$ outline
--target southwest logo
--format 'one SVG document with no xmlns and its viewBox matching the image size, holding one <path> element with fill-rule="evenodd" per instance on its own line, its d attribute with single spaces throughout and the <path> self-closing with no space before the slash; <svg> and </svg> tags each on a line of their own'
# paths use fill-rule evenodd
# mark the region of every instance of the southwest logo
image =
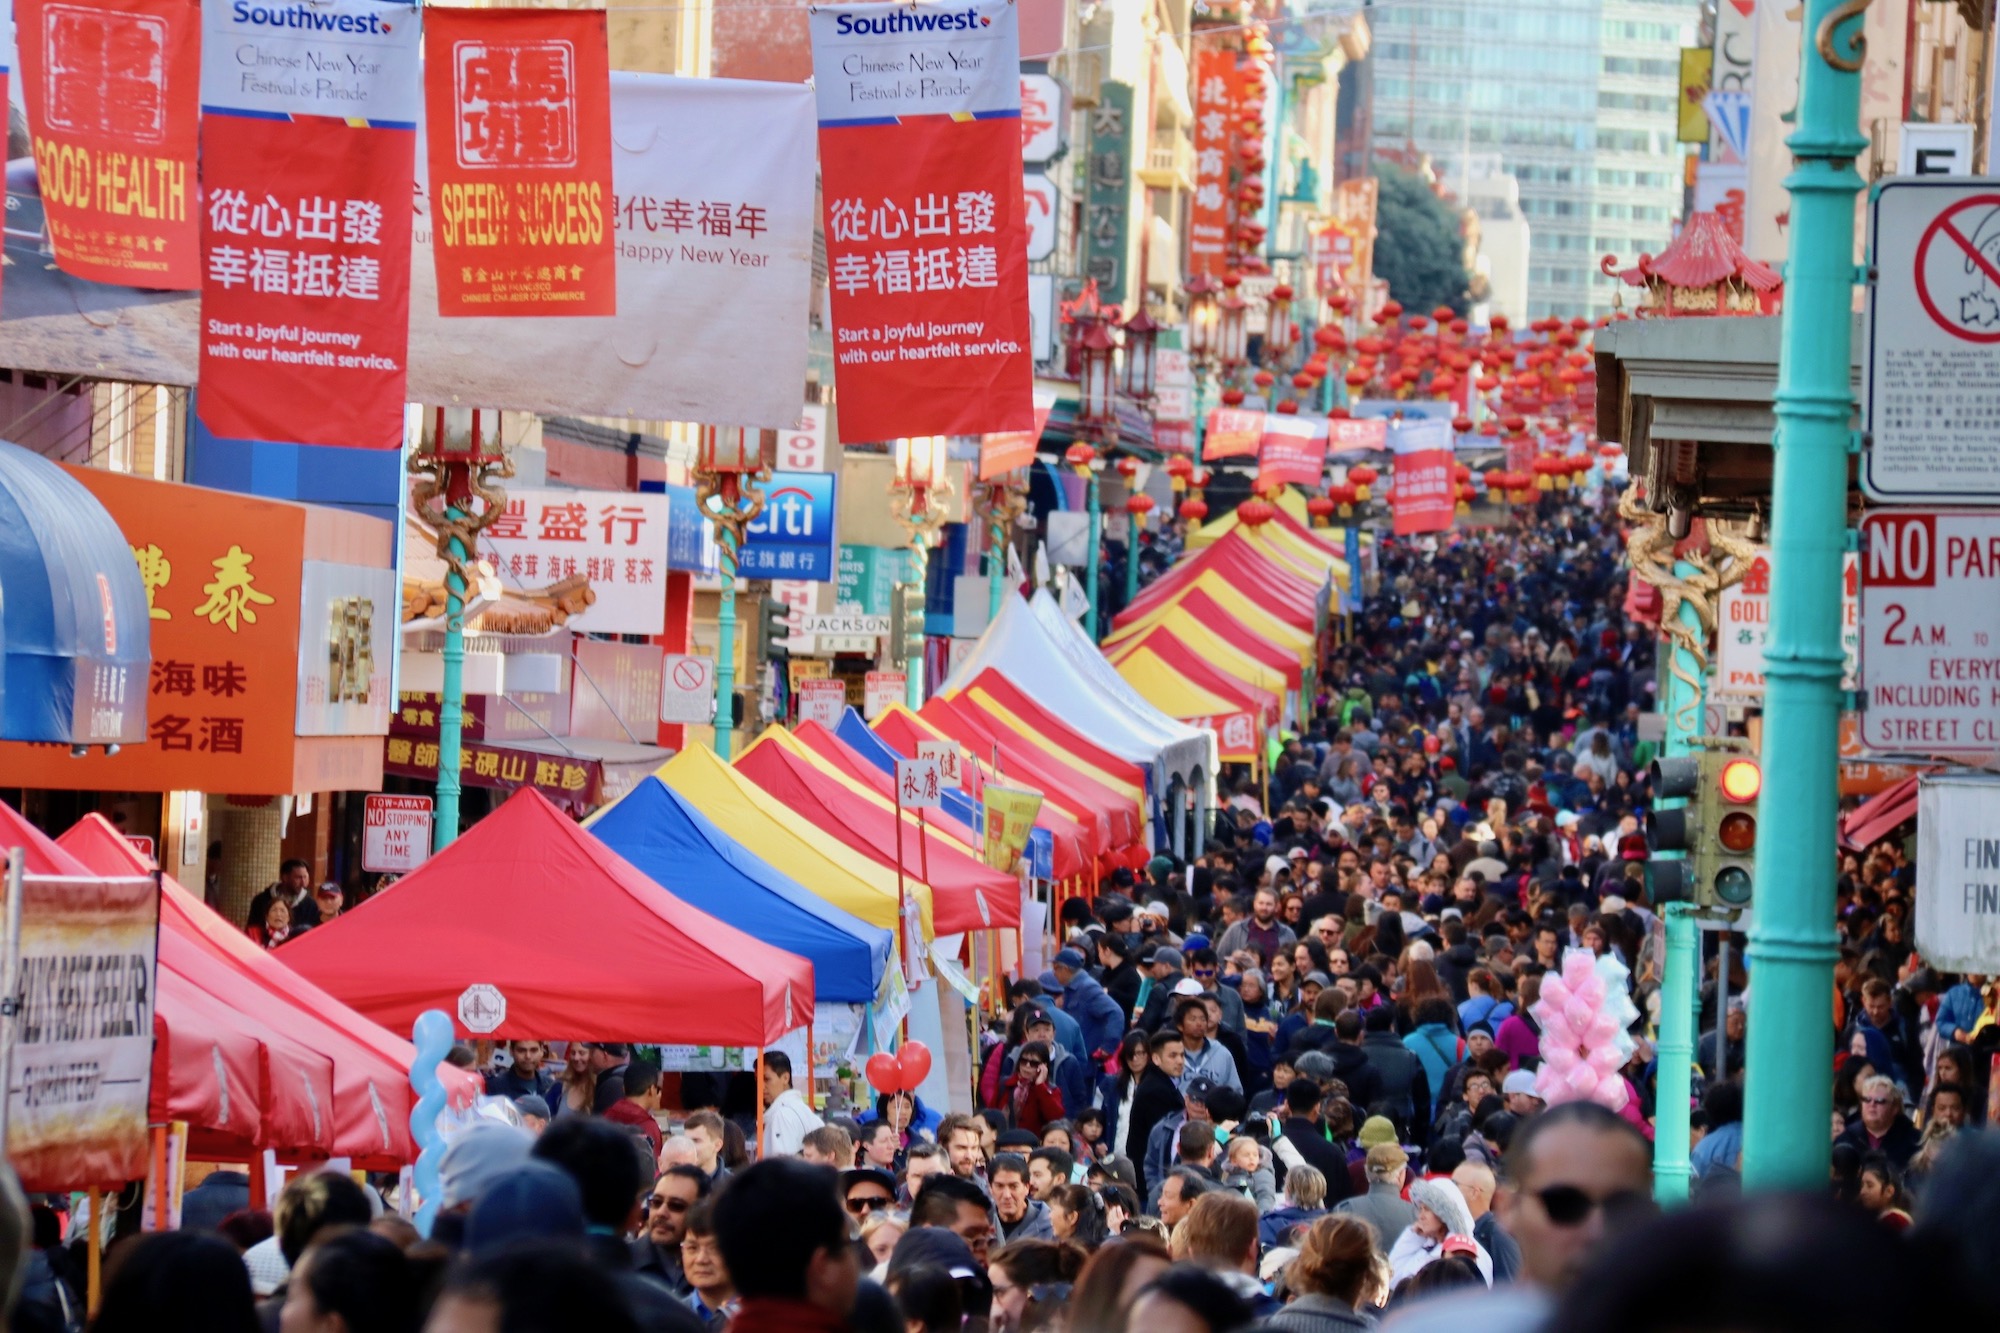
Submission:
<svg viewBox="0 0 2000 1333">
<path fill-rule="evenodd" d="M 900 11 L 877 17 L 860 17 L 844 14 L 838 15 L 834 24 L 838 35 L 869 35 L 888 36 L 908 33 L 965 31 L 991 26 L 991 18 L 971 10 L 949 13 Z"/>
</svg>

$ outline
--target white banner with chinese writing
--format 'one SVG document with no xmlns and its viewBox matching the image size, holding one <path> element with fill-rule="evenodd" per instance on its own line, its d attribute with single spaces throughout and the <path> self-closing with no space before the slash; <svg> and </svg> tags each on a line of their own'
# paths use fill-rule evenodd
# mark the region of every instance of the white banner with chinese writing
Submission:
<svg viewBox="0 0 2000 1333">
<path fill-rule="evenodd" d="M 799 392 L 805 382 L 814 182 L 814 96 L 807 86 L 617 72 L 611 76 L 617 315 L 546 320 L 438 316 L 428 180 L 418 179 L 411 307 L 411 398 L 430 403 L 467 402 L 548 413 L 663 419 L 784 429 L 800 421 Z"/>
<path fill-rule="evenodd" d="M 511 593 L 552 589 L 562 606 L 584 605 L 568 615 L 568 629 L 604 633 L 656 634 L 664 631 L 669 501 L 665 494 L 508 488 L 506 508 L 480 536 L 480 554 L 492 560 L 503 584 Z"/>
</svg>

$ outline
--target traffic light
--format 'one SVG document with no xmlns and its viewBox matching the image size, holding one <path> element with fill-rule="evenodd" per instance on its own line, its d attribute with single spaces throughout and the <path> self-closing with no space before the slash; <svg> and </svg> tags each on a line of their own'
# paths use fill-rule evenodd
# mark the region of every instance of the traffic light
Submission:
<svg viewBox="0 0 2000 1333">
<path fill-rule="evenodd" d="M 890 621 L 891 657 L 900 661 L 919 659 L 923 653 L 925 633 L 925 591 L 923 585 L 914 582 L 896 584 L 892 595 Z"/>
<path fill-rule="evenodd" d="M 1681 851 L 1684 859 L 1649 861 L 1648 885 L 1656 903 L 1685 901 L 1702 908 L 1740 908 L 1750 903 L 1754 887 L 1754 864 L 1757 836 L 1757 801 L 1761 791 L 1761 765 L 1738 743 L 1724 742 L 1696 753 L 1656 760 L 1651 770 L 1655 798 L 1684 798 L 1687 804 L 1675 809 L 1655 809 L 1649 818 L 1648 841 L 1653 852 Z"/>
<path fill-rule="evenodd" d="M 790 607 L 775 596 L 767 593 L 761 603 L 757 642 L 757 659 L 783 662 L 788 656 Z"/>
</svg>

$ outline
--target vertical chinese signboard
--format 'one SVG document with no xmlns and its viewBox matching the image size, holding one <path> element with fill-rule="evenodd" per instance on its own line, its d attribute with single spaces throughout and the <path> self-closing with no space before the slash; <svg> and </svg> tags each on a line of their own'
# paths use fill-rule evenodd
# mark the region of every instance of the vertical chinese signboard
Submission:
<svg viewBox="0 0 2000 1333">
<path fill-rule="evenodd" d="M 1085 196 L 1085 276 L 1096 281 L 1100 298 L 1110 305 L 1125 301 L 1129 247 L 1133 91 L 1130 85 L 1107 81 L 1100 86 L 1098 105 L 1090 112 L 1090 139 Z"/>
<path fill-rule="evenodd" d="M 609 316 L 616 313 L 616 258 L 613 232 L 611 121 L 606 19 L 604 10 L 471 9 L 435 7 L 426 24 L 425 113 L 439 314 L 446 316 L 503 315 Z"/>
<path fill-rule="evenodd" d="M 358 0 L 329 0 L 309 6 L 207 5 L 203 9 L 200 393 L 196 401 L 203 424 L 223 437 L 373 448 L 399 448 L 404 425 L 415 125 L 419 108 L 417 6 Z"/>
<path fill-rule="evenodd" d="M 199 286 L 196 162 L 199 92 L 200 14 L 196 0 L 91 0 L 87 3 L 21 0 L 16 11 L 22 91 L 33 142 L 35 177 L 49 244 L 62 271 L 89 281 L 186 291 Z"/>
<path fill-rule="evenodd" d="M 1390 423 L 1389 441 L 1395 457 L 1391 497 L 1395 534 L 1402 535 L 1445 530 L 1451 527 L 1455 511 L 1452 475 L 1454 460 L 1449 420 L 1439 418 L 1403 419 Z"/>
<path fill-rule="evenodd" d="M 1219 277 L 1226 263 L 1230 223 L 1229 174 L 1231 132 L 1239 95 L 1236 53 L 1227 50 L 1203 49 L 1196 55 L 1193 147 L 1195 158 L 1195 188 L 1189 209 L 1189 273 Z"/>
<path fill-rule="evenodd" d="M 809 9 L 820 128 L 820 154 L 841 440 L 865 442 L 928 434 L 974 434 L 1031 428 L 1032 374 L 1022 174 L 1017 12 L 1010 0 L 973 0 L 969 3 L 855 4 Z"/>
<path fill-rule="evenodd" d="M 565 622 L 571 630 L 607 633 L 656 634 L 664 631 L 666 578 L 669 552 L 670 499 L 667 494 L 508 488 L 505 509 L 480 535 L 481 552 L 493 558 L 502 581 L 511 588 L 581 590 L 588 607 Z"/>
</svg>

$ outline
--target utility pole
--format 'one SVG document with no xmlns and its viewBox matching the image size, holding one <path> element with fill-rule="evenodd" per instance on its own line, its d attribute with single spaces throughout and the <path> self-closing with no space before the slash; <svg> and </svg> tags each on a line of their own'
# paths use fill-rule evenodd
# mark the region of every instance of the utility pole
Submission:
<svg viewBox="0 0 2000 1333">
<path fill-rule="evenodd" d="M 1791 218 L 1775 408 L 1771 623 L 1767 647 L 1763 753 L 1772 756 L 1762 794 L 1760 874 L 1748 950 L 1756 990 L 1748 1021 L 1743 1178 L 1754 1189 L 1825 1189 L 1830 1156 L 1831 1068 L 1830 1008 L 1838 941 L 1835 927 L 1837 748 L 1842 676 L 1841 595 L 1853 398 L 1850 385 L 1855 197 L 1863 185 L 1853 161 L 1868 142 L 1858 126 L 1864 0 L 1805 0 L 1797 129 L 1787 138 L 1797 166 L 1787 180 Z"/>
</svg>

